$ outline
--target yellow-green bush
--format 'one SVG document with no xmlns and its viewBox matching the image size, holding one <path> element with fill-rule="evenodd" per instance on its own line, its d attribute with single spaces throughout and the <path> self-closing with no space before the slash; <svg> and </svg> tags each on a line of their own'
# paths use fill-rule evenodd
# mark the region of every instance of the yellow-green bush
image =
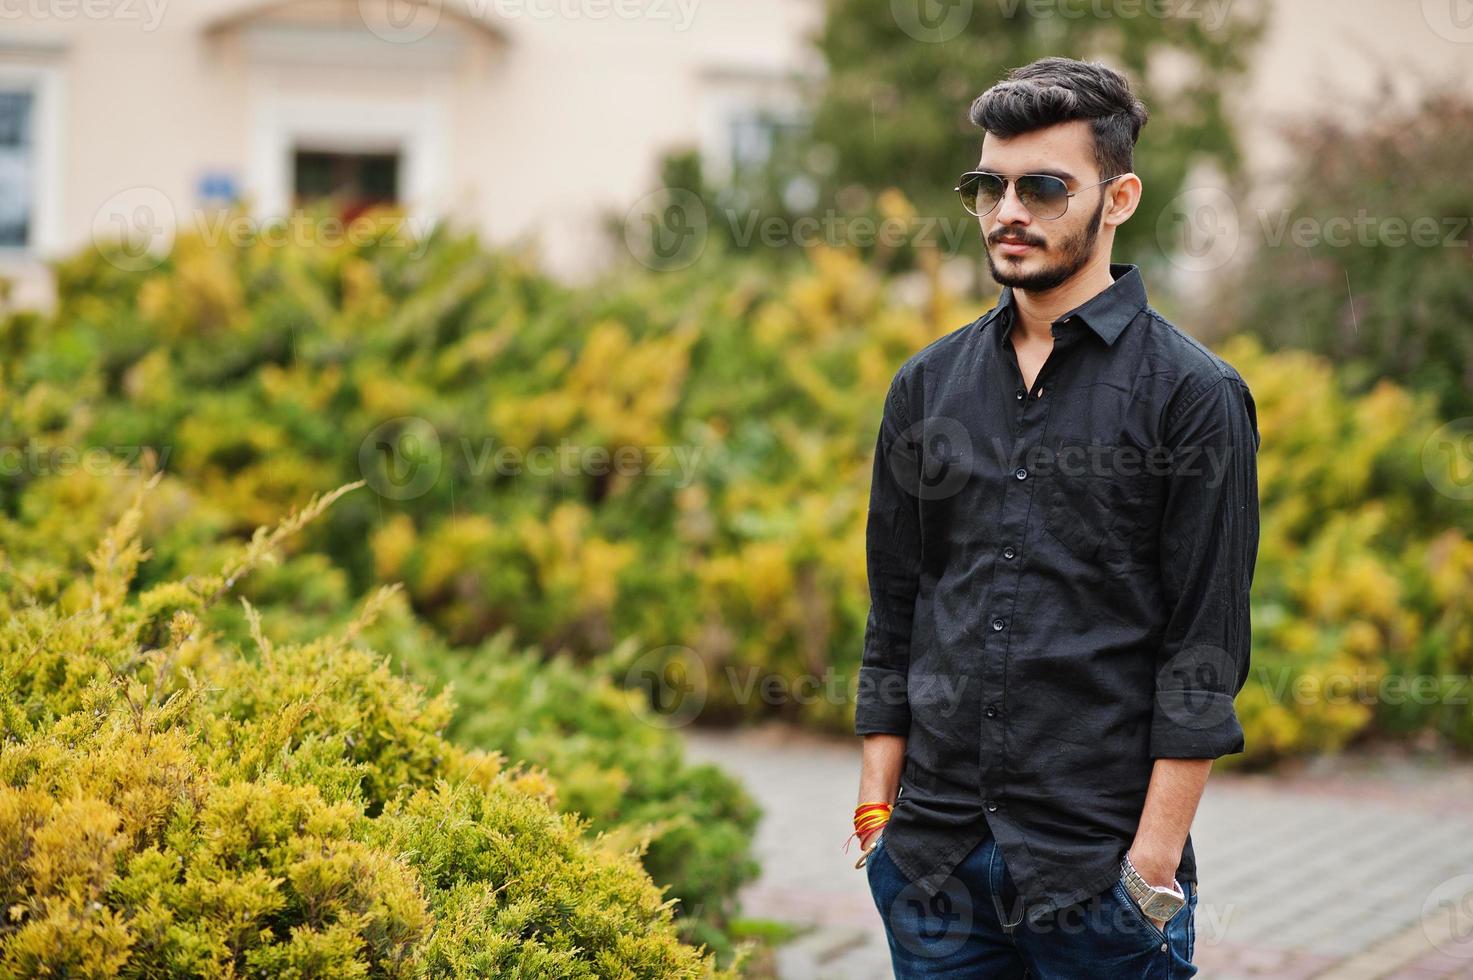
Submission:
<svg viewBox="0 0 1473 980">
<path fill-rule="evenodd" d="M 1473 669 L 1473 548 L 1458 501 L 1440 494 L 1423 469 L 1422 449 L 1438 428 L 1431 394 L 1415 396 L 1387 381 L 1360 398 L 1347 395 L 1329 360 L 1301 352 L 1265 353 L 1255 339 L 1239 335 L 1221 351 L 1242 372 L 1256 396 L 1262 442 L 1259 467 L 1262 530 L 1254 594 L 1253 672 L 1237 704 L 1248 736 L 1248 757 L 1341 747 L 1358 736 L 1377 732 L 1439 732 L 1464 746 L 1473 745 L 1470 678 Z"/>
<path fill-rule="evenodd" d="M 239 549 L 215 572 L 135 589 L 137 567 L 147 556 L 138 533 L 143 511 L 135 501 L 87 556 L 88 572 L 48 571 L 34 554 L 19 566 L 4 555 L 0 605 L 0 882 L 0 976 L 679 977 L 717 976 L 713 959 L 679 942 L 670 906 L 639 865 L 639 843 L 619 834 L 587 836 L 585 820 L 555 810 L 555 788 L 540 771 L 506 767 L 503 756 L 463 750 L 440 734 L 453 709 L 447 696 L 430 699 L 360 642 L 390 594 L 376 592 L 344 630 L 306 642 L 274 643 L 247 605 L 254 649 L 242 649 L 207 627 L 209 611 L 246 574 L 333 501 L 329 494 Z"/>
<path fill-rule="evenodd" d="M 204 243 L 184 238 L 158 270 L 125 275 L 96 254 L 78 256 L 60 271 L 61 302 L 53 318 L 12 315 L 0 333 L 14 394 L 0 415 L 0 432 L 56 445 L 153 446 L 168 450 L 167 468 L 194 497 L 203 524 L 171 527 L 160 545 L 159 576 L 220 534 L 240 534 L 292 500 L 360 476 L 382 490 L 393 488 L 376 440 L 397 449 L 394 466 L 421 450 L 438 474 L 413 496 L 361 494 L 333 508 L 318 539 L 350 595 L 401 580 L 414 610 L 469 657 L 490 637 L 568 655 L 622 685 L 668 648 L 703 679 L 701 721 L 770 714 L 846 731 L 867 606 L 862 542 L 873 442 L 885 386 L 903 358 L 977 314 L 932 282 L 922 305 L 896 301 L 888 283 L 846 252 L 817 247 L 805 263 L 779 269 L 710 252 L 693 267 L 569 290 L 537 274 L 522 260 L 440 232 L 417 252 L 387 237 L 351 246 Z M 1421 447 L 1440 422 L 1429 400 L 1390 385 L 1353 397 L 1326 361 L 1291 353 L 1267 354 L 1244 339 L 1224 351 L 1252 385 L 1260 409 L 1263 534 L 1255 593 L 1255 673 L 1241 702 L 1250 758 L 1339 746 L 1368 733 L 1433 731 L 1473 746 L 1473 722 L 1453 691 L 1411 699 L 1383 694 L 1387 679 L 1473 672 L 1473 641 L 1465 605 L 1472 521 L 1458 502 L 1437 494 L 1422 470 Z M 634 452 L 637 473 L 499 473 L 491 462 L 497 448 L 555 450 L 564 443 L 587 450 Z M 0 475 L 0 491 L 21 495 L 38 477 Z M 653 467 L 668 446 L 684 451 L 689 469 Z M 291 604 L 309 600 L 310 575 L 280 593 Z M 28 502 L 66 538 L 64 515 Z"/>
</svg>

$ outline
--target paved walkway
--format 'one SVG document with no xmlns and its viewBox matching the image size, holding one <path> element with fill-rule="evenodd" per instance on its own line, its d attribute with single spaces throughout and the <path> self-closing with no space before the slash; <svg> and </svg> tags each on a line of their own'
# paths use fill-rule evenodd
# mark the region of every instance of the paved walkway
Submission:
<svg viewBox="0 0 1473 980">
<path fill-rule="evenodd" d="M 1380 757 L 1355 757 L 1304 765 L 1291 775 L 1213 774 L 1193 827 L 1201 885 L 1197 915 L 1196 960 L 1202 980 L 1374 980 L 1473 980 L 1473 766 L 1427 767 Z M 781 980 L 880 980 L 891 976 L 883 932 L 862 871 L 854 868 L 858 845 L 843 853 L 857 785 L 860 740 L 818 737 L 781 726 L 731 732 L 687 731 L 690 757 L 715 763 L 743 780 L 767 813 L 755 841 L 764 874 L 742 894 L 749 915 L 815 927 L 778 951 Z"/>
</svg>

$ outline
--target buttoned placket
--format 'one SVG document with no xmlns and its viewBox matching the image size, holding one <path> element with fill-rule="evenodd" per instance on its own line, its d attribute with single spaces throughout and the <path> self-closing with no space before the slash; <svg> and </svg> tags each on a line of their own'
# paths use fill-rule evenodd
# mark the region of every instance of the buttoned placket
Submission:
<svg viewBox="0 0 1473 980">
<path fill-rule="evenodd" d="M 1005 772 L 1005 731 L 1007 700 L 1007 666 L 1014 632 L 1013 616 L 1019 592 L 1020 571 L 1027 556 L 1022 549 L 1038 477 L 1027 469 L 1027 462 L 1046 431 L 1051 401 L 1043 399 L 1046 383 L 1054 374 L 1062 351 L 1073 342 L 1073 335 L 1056 324 L 1051 329 L 1054 345 L 1034 380 L 1032 392 L 1027 389 L 1010 338 L 1004 336 L 1002 344 L 1013 382 L 1014 418 L 1013 471 L 1004 484 L 999 531 L 1001 561 L 997 563 L 990 603 L 989 655 L 984 657 L 984 689 L 993 696 L 983 706 L 980 739 L 979 780 L 987 812 L 995 814 L 1006 807 L 1005 792 L 999 789 L 999 779 Z M 1015 923 L 1002 922 L 1005 932 L 1011 933 L 1021 920 Z"/>
</svg>

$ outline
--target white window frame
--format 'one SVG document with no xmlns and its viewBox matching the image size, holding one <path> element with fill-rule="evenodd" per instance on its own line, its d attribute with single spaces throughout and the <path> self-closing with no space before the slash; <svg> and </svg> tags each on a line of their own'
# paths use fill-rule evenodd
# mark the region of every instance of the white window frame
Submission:
<svg viewBox="0 0 1473 980">
<path fill-rule="evenodd" d="M 448 160 L 448 135 L 440 100 L 434 98 L 392 103 L 379 99 L 344 97 L 292 97 L 273 94 L 258 101 L 253 122 L 252 148 L 246 188 L 263 218 L 286 217 L 292 209 L 294 156 L 298 149 L 345 153 L 393 152 L 399 156 L 398 197 L 407 215 L 414 218 L 436 218 L 447 186 Z"/>
<path fill-rule="evenodd" d="M 61 242 L 62 196 L 62 157 L 64 80 L 60 67 L 8 59 L 5 52 L 0 52 L 0 86 L 8 90 L 27 90 L 33 94 L 33 143 L 31 211 L 29 226 L 29 240 L 24 246 L 0 245 L 0 259 L 10 261 L 49 258 L 59 253 Z"/>
</svg>

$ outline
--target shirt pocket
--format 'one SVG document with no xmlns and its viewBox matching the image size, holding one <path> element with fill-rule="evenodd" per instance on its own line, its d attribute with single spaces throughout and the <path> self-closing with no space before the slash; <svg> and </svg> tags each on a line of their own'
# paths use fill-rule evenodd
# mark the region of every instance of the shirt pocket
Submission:
<svg viewBox="0 0 1473 980">
<path fill-rule="evenodd" d="M 1144 451 L 1132 445 L 1095 443 L 1080 439 L 1066 439 L 1061 442 L 1046 492 L 1044 530 L 1082 562 L 1095 565 L 1146 562 L 1155 554 L 1161 503 L 1161 481 Z"/>
</svg>

